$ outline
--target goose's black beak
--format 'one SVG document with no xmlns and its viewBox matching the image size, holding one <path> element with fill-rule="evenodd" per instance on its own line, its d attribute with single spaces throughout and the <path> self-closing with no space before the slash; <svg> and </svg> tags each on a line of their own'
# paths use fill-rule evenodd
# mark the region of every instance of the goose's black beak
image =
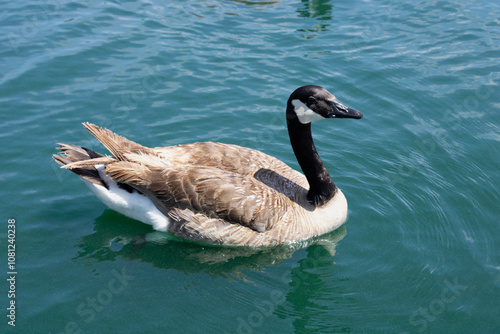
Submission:
<svg viewBox="0 0 500 334">
<path fill-rule="evenodd" d="M 348 107 L 341 103 L 338 99 L 334 98 L 335 99 L 328 100 L 331 102 L 332 106 L 332 110 L 328 115 L 329 118 L 349 118 L 360 119 L 364 116 L 363 115 L 362 113 L 354 109 Z"/>
</svg>

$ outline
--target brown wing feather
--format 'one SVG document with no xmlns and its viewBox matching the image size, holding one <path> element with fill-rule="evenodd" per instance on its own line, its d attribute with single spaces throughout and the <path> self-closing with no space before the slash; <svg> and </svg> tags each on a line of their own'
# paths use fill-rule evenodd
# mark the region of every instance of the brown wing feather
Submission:
<svg viewBox="0 0 500 334">
<path fill-rule="evenodd" d="M 175 208 L 191 210 L 195 213 L 202 213 L 210 218 L 219 218 L 233 224 L 239 224 L 260 232 L 268 230 L 279 220 L 286 207 L 286 202 L 283 195 L 253 178 L 221 170 L 215 167 L 197 166 L 185 166 L 175 169 L 161 169 L 155 166 L 147 166 L 130 162 L 117 162 L 107 166 L 105 172 L 116 181 L 130 185 L 142 192 L 154 196 L 156 200 L 160 200 L 167 209 Z"/>
<path fill-rule="evenodd" d="M 254 246 L 260 244 L 253 242 L 263 234 L 253 230 L 243 228 L 239 225 L 235 224 L 227 224 L 223 219 L 211 218 L 201 214 L 197 214 L 190 210 L 173 209 L 168 214 L 171 219 L 168 232 L 182 238 L 211 244 L 242 245 Z"/>
<path fill-rule="evenodd" d="M 245 226 L 257 232 L 269 231 L 285 214 L 290 204 L 287 197 L 290 190 L 301 188 L 305 178 L 282 162 L 259 151 L 232 145 L 216 143 L 197 143 L 164 148 L 151 149 L 131 141 L 108 130 L 89 123 L 84 123 L 85 128 L 93 135 L 113 154 L 114 158 L 106 158 L 100 155 L 67 147 L 74 151 L 75 158 L 59 162 L 69 164 L 66 168 L 74 170 L 88 168 L 101 160 L 105 160 L 105 172 L 116 181 L 133 187 L 149 197 L 164 214 L 168 214 L 175 210 L 186 210 L 192 213 L 194 223 L 204 221 L 217 221 L 222 224 L 228 223 Z M 269 168 L 275 170 L 277 178 L 269 183 L 260 176 L 269 174 L 259 172 Z M 73 162 L 79 154 L 87 154 L 92 162 Z"/>
<path fill-rule="evenodd" d="M 192 166 L 178 171 L 164 171 L 167 186 L 171 190 L 177 203 L 181 203 L 204 213 L 209 217 L 220 218 L 229 222 L 239 224 L 260 232 L 270 229 L 279 219 L 280 215 L 274 203 L 268 203 L 272 200 L 279 200 L 282 195 L 258 181 L 250 177 L 221 170 L 217 168 Z M 284 209 L 282 204 L 279 209 Z"/>
<path fill-rule="evenodd" d="M 198 143 L 166 147 L 155 148 L 155 154 L 161 157 L 171 166 L 191 165 L 200 166 L 212 166 L 226 171 L 244 175 L 255 178 L 289 197 L 293 200 L 298 196 L 303 196 L 303 192 L 309 187 L 306 178 L 300 173 L 291 168 L 283 162 L 271 156 L 259 151 L 252 149 L 235 145 L 210 142 L 202 142 Z"/>
<path fill-rule="evenodd" d="M 240 174 L 253 175 L 258 169 L 265 168 L 278 168 L 278 170 L 287 169 L 291 169 L 285 164 L 279 160 L 262 152 L 252 149 L 235 145 L 210 142 L 198 142 L 198 143 L 179 145 L 175 146 L 154 148 L 155 153 L 168 160 L 171 165 L 184 165 L 211 166 Z"/>
</svg>

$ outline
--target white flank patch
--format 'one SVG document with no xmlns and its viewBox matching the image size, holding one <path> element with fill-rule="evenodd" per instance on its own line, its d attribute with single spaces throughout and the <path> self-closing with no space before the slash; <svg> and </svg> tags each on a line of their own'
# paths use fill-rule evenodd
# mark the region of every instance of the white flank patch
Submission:
<svg viewBox="0 0 500 334">
<path fill-rule="evenodd" d="M 117 183 L 103 172 L 104 165 L 97 165 L 95 166 L 98 171 L 100 176 L 105 182 L 108 185 L 109 189 L 91 182 L 82 179 L 85 183 L 103 203 L 111 209 L 129 217 L 150 225 L 156 230 L 162 231 L 166 232 L 169 224 L 167 216 L 166 218 L 147 197 L 137 192 L 130 193 L 127 191 L 118 187 Z"/>
<path fill-rule="evenodd" d="M 307 124 L 313 121 L 318 120 L 325 119 L 325 118 L 307 107 L 304 103 L 297 99 L 296 100 L 292 100 L 292 103 L 294 107 L 295 112 L 298 118 L 300 123 L 305 124 Z"/>
</svg>

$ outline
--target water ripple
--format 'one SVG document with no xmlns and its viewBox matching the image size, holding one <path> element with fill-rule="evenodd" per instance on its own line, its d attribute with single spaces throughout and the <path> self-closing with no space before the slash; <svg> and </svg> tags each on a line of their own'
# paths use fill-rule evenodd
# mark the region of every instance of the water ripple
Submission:
<svg viewBox="0 0 500 334">
<path fill-rule="evenodd" d="M 491 331 L 498 326 L 496 287 L 500 287 L 498 204 L 500 200 L 498 163 L 500 134 L 498 53 L 500 42 L 499 4 L 487 0 L 398 2 L 378 1 L 354 3 L 323 1 L 267 1 L 103 2 L 93 0 L 81 2 L 4 2 L 1 15 L 4 34 L 0 37 L 0 136 L 5 160 L 0 176 L 3 211 L 19 220 L 24 287 L 18 288 L 25 307 L 25 331 L 61 332 L 73 320 L 83 332 L 154 332 L 167 327 L 173 331 L 270 331 L 399 332 L 461 330 Z M 214 140 L 257 148 L 299 168 L 289 145 L 283 112 L 289 92 L 298 86 L 310 83 L 324 85 L 346 104 L 364 112 L 363 120 L 331 120 L 312 125 L 318 151 L 349 203 L 349 221 L 330 244 L 324 240 L 290 249 L 244 253 L 233 250 L 205 248 L 159 237 L 146 226 L 106 210 L 73 175 L 57 168 L 50 159 L 55 142 L 75 143 L 105 152 L 78 124 L 91 121 L 150 146 Z M 112 270 L 129 270 L 136 278 L 88 323 L 74 310 L 107 286 Z M 451 303 L 441 298 L 450 281 L 466 287 Z M 435 318 L 420 317 L 422 308 Z"/>
</svg>

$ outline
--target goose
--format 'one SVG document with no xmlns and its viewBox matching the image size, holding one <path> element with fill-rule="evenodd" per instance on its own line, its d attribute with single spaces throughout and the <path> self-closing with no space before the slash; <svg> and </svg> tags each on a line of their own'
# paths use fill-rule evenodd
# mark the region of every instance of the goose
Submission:
<svg viewBox="0 0 500 334">
<path fill-rule="evenodd" d="M 53 154 L 54 160 L 64 168 L 76 173 L 102 202 L 111 209 L 129 217 L 150 225 L 156 230 L 198 243 L 233 246 L 268 247 L 298 242 L 335 230 L 345 222 L 347 217 L 347 201 L 341 190 L 336 187 L 316 150 L 311 133 L 311 122 L 331 118 L 363 118 L 362 113 L 343 104 L 333 95 L 321 86 L 309 85 L 297 88 L 287 100 L 286 119 L 292 149 L 304 174 L 293 169 L 281 161 L 260 151 L 235 145 L 212 142 L 199 142 L 166 147 L 148 148 L 91 123 L 82 124 L 113 156 L 106 156 L 86 148 L 68 144 L 58 144 L 59 154 Z"/>
</svg>

